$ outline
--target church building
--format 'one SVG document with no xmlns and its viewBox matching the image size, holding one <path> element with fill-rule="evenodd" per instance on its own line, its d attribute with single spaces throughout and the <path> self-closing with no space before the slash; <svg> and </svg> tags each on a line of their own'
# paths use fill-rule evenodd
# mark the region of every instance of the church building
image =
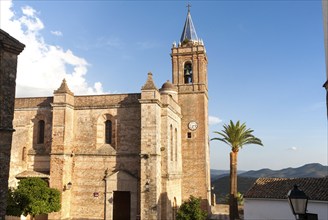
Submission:
<svg viewBox="0 0 328 220">
<path fill-rule="evenodd" d="M 9 186 L 15 187 L 20 179 L 28 177 L 40 177 L 48 180 L 50 187 L 59 189 L 61 193 L 61 211 L 47 215 L 49 219 L 120 219 L 165 220 L 174 219 L 178 207 L 192 195 L 202 199 L 202 208 L 209 211 L 210 195 L 210 176 L 208 120 L 208 94 L 207 57 L 204 44 L 197 36 L 191 17 L 189 9 L 180 42 L 172 45 L 171 53 L 172 63 L 172 80 L 165 82 L 159 89 L 155 84 L 150 72 L 145 79 L 145 83 L 137 93 L 74 96 L 65 79 L 51 97 L 15 98 L 14 129 L 12 147 Z"/>
</svg>

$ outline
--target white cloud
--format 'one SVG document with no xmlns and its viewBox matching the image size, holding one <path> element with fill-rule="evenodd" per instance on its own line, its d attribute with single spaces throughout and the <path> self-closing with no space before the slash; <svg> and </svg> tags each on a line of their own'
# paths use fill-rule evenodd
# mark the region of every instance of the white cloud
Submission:
<svg viewBox="0 0 328 220">
<path fill-rule="evenodd" d="M 222 120 L 218 117 L 213 116 L 209 116 L 209 124 L 212 125 L 218 124 L 222 122 Z"/>
<path fill-rule="evenodd" d="M 294 147 L 287 148 L 289 149 L 287 150 L 293 151 L 297 151 L 298 149 L 298 148 L 294 146 Z"/>
<path fill-rule="evenodd" d="M 60 31 L 51 31 L 51 35 L 52 34 L 56 36 L 63 36 L 62 32 Z"/>
<path fill-rule="evenodd" d="M 29 6 L 26 6 L 22 8 L 23 15 L 24 14 L 28 16 L 32 16 L 31 17 L 35 16 L 36 12 L 33 8 Z"/>
<path fill-rule="evenodd" d="M 91 88 L 86 81 L 85 76 L 87 72 L 89 64 L 84 58 L 76 56 L 70 49 L 66 50 L 59 46 L 48 44 L 43 37 L 40 31 L 44 28 L 44 24 L 38 16 L 36 10 L 29 6 L 21 7 L 22 14 L 19 18 L 14 10 L 12 1 L 1 1 L 0 4 L 0 24 L 2 29 L 26 45 L 23 51 L 18 57 L 18 61 L 16 87 L 16 95 L 20 97 L 33 96 L 51 96 L 54 90 L 59 87 L 63 78 L 66 78 L 68 84 L 71 90 L 76 94 L 96 94 L 103 93 L 101 82 L 96 82 Z M 62 32 L 53 32 L 57 34 Z"/>
</svg>

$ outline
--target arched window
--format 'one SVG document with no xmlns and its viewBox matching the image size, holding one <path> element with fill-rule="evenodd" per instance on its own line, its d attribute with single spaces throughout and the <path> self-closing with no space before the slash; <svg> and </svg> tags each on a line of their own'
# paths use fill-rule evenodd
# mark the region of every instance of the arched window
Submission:
<svg viewBox="0 0 328 220">
<path fill-rule="evenodd" d="M 37 135 L 38 133 L 37 143 L 39 144 L 43 144 L 44 142 L 45 128 L 45 124 L 44 120 L 40 120 L 38 123 L 38 131 Z"/>
<path fill-rule="evenodd" d="M 176 197 L 174 197 L 174 199 L 172 207 L 172 219 L 175 220 L 176 219 L 177 209 L 178 211 L 177 201 Z"/>
<path fill-rule="evenodd" d="M 26 161 L 26 147 L 23 147 L 22 152 L 22 161 Z"/>
<path fill-rule="evenodd" d="M 178 144 L 177 130 L 175 127 L 175 138 L 174 136 L 175 140 L 175 153 L 174 151 L 175 157 L 175 161 L 177 161 L 178 156 L 177 158 Z"/>
<path fill-rule="evenodd" d="M 184 68 L 184 81 L 187 85 L 188 84 L 192 83 L 192 77 L 193 79 L 192 74 L 193 76 L 192 68 L 192 64 L 190 62 L 186 62 L 188 63 L 185 63 Z"/>
<path fill-rule="evenodd" d="M 105 123 L 105 143 L 108 144 L 112 144 L 112 122 L 110 120 L 106 120 Z"/>
</svg>

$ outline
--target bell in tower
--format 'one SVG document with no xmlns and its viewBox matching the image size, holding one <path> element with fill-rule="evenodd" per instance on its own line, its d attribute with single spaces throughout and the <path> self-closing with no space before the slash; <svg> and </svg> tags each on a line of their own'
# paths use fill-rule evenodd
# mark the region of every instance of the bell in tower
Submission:
<svg viewBox="0 0 328 220">
<path fill-rule="evenodd" d="M 192 64 L 188 62 L 188 63 L 185 64 L 184 69 L 184 83 L 187 84 L 192 83 Z"/>
<path fill-rule="evenodd" d="M 173 77 L 172 81 L 178 88 L 179 92 L 194 92 L 199 91 L 207 93 L 207 59 L 205 47 L 202 40 L 198 38 L 191 16 L 190 9 L 190 5 L 188 5 L 188 12 L 178 46 L 174 43 L 172 49 L 171 58 L 172 56 L 172 65 L 173 71 L 172 73 Z"/>
</svg>

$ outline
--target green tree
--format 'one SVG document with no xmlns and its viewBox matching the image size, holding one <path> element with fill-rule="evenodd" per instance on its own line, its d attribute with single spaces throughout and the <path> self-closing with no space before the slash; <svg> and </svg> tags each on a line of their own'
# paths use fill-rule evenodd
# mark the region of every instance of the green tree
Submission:
<svg viewBox="0 0 328 220">
<path fill-rule="evenodd" d="M 188 200 L 182 203 L 181 207 L 180 205 L 178 212 L 177 210 L 176 220 L 203 220 L 207 218 L 207 213 L 201 209 L 201 205 L 200 207 L 201 202 L 201 198 L 197 198 L 193 196 L 190 196 Z"/>
<path fill-rule="evenodd" d="M 243 205 L 244 201 L 243 197 L 243 193 L 242 195 L 239 191 L 237 194 L 237 201 L 238 205 Z M 230 194 L 226 194 L 223 199 L 223 203 L 225 204 L 229 204 L 230 198 Z"/>
<path fill-rule="evenodd" d="M 239 120 L 235 125 L 230 119 L 230 124 L 226 125 L 227 124 L 223 125 L 224 130 L 223 128 L 222 132 L 214 131 L 215 134 L 219 135 L 219 137 L 212 138 L 211 140 L 217 140 L 221 141 L 225 143 L 231 147 L 230 158 L 230 188 L 229 209 L 229 216 L 231 220 L 239 219 L 238 206 L 237 174 L 237 158 L 239 150 L 245 145 L 252 144 L 263 146 L 261 140 L 253 135 L 253 130 L 247 128 L 245 123 L 240 124 Z"/>
<path fill-rule="evenodd" d="M 36 215 L 47 214 L 53 212 L 59 211 L 61 207 L 60 202 L 60 193 L 57 189 L 49 188 L 46 182 L 39 178 L 28 178 L 20 181 L 17 189 L 13 190 L 11 189 L 8 194 L 8 201 L 7 214 L 15 216 L 25 215 L 23 216 L 31 215 L 33 220 Z"/>
</svg>

